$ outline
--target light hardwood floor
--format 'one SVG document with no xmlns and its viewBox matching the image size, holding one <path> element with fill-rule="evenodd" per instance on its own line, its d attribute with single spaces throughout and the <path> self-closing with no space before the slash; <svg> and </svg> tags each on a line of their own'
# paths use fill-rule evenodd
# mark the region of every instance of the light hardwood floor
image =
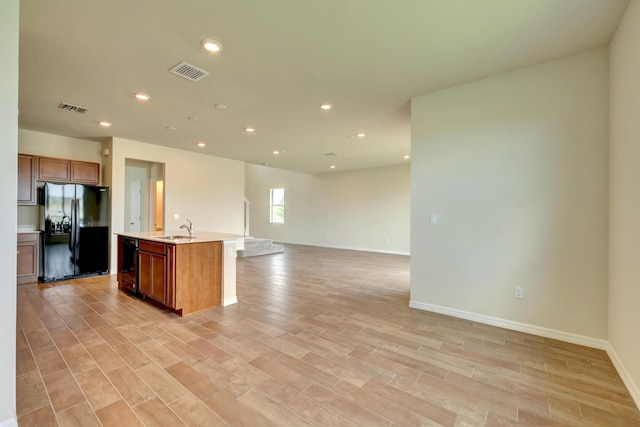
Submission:
<svg viewBox="0 0 640 427">
<path fill-rule="evenodd" d="M 409 296 L 409 257 L 288 245 L 285 253 L 238 260 L 238 305 L 210 309 L 181 318 L 118 291 L 114 276 L 18 287 L 17 382 L 17 408 L 20 426 L 215 426 L 219 425 L 412 426 L 420 425 L 475 426 L 553 425 L 594 426 L 640 426 L 639 412 L 605 352 L 408 308 Z"/>
</svg>

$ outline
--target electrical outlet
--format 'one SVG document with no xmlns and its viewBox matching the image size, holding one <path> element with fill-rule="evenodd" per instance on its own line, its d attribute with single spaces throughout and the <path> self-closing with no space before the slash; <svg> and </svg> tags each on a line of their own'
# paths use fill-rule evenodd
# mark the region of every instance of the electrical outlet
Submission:
<svg viewBox="0 0 640 427">
<path fill-rule="evenodd" d="M 515 298 L 520 299 L 524 299 L 524 289 L 521 287 L 515 287 L 514 299 Z"/>
<path fill-rule="evenodd" d="M 430 217 L 430 224 L 432 225 L 436 225 L 438 219 L 437 214 L 431 214 Z"/>
</svg>

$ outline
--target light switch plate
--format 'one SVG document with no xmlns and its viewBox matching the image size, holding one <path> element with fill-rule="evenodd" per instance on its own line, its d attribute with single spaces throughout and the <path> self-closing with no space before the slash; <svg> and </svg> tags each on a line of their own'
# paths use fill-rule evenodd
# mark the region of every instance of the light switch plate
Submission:
<svg viewBox="0 0 640 427">
<path fill-rule="evenodd" d="M 176 213 L 174 213 L 173 218 L 175 220 L 179 220 L 180 218 L 180 214 Z"/>
</svg>

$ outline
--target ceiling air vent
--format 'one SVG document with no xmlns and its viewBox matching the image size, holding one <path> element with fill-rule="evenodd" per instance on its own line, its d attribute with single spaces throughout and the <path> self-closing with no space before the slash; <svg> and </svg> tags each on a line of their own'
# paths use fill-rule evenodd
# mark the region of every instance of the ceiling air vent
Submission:
<svg viewBox="0 0 640 427">
<path fill-rule="evenodd" d="M 172 68 L 169 71 L 174 74 L 192 81 L 198 81 L 207 76 L 209 72 L 198 68 L 187 63 L 183 61 Z"/>
<path fill-rule="evenodd" d="M 324 153 L 323 155 L 327 157 L 336 157 L 340 156 L 338 154 L 333 152 L 328 152 L 330 153 Z"/>
<path fill-rule="evenodd" d="M 58 107 L 60 109 L 72 112 L 74 112 L 82 114 L 86 113 L 90 109 L 82 107 L 66 103 L 60 103 Z"/>
</svg>

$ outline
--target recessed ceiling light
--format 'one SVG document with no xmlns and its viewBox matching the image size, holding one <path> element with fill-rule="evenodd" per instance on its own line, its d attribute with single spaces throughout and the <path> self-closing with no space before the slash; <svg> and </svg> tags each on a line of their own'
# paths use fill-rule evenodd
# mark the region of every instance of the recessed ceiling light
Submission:
<svg viewBox="0 0 640 427">
<path fill-rule="evenodd" d="M 205 39 L 201 41 L 203 48 L 208 51 L 214 53 L 220 52 L 222 49 L 222 44 L 219 42 L 215 40 L 211 39 Z"/>
<path fill-rule="evenodd" d="M 366 134 L 364 133 L 357 133 L 356 136 L 362 138 L 363 136 L 364 138 Z"/>
<path fill-rule="evenodd" d="M 335 165 L 331 165 L 330 167 L 331 169 L 335 169 L 337 167 Z"/>
<path fill-rule="evenodd" d="M 112 123 L 107 121 L 101 121 L 100 120 L 99 125 L 103 127 L 108 127 L 112 126 Z"/>
<path fill-rule="evenodd" d="M 327 103 L 323 104 L 319 107 L 323 110 L 330 110 L 332 107 L 332 105 Z"/>
<path fill-rule="evenodd" d="M 410 159 L 410 155 L 404 155 L 404 157 L 402 158 L 406 159 Z"/>
<path fill-rule="evenodd" d="M 228 107 L 224 104 L 215 104 L 215 108 L 221 110 L 223 110 L 227 108 Z"/>
<path fill-rule="evenodd" d="M 280 151 L 276 150 L 275 149 L 272 153 L 275 155 L 279 155 L 280 153 Z"/>
<path fill-rule="evenodd" d="M 178 129 L 174 126 L 167 126 L 166 129 L 172 131 L 174 131 Z"/>
<path fill-rule="evenodd" d="M 198 117 L 190 116 L 189 115 L 188 120 L 193 121 L 198 121 L 199 119 Z"/>
<path fill-rule="evenodd" d="M 245 131 L 251 133 L 255 132 L 255 128 L 251 127 L 247 127 L 246 129 L 245 127 Z"/>
<path fill-rule="evenodd" d="M 150 98 L 151 97 L 147 94 L 143 93 L 136 93 L 135 96 L 138 100 L 144 101 L 148 101 Z"/>
<path fill-rule="evenodd" d="M 204 147 L 207 145 L 203 142 L 199 142 L 197 145 L 200 147 Z"/>
</svg>

